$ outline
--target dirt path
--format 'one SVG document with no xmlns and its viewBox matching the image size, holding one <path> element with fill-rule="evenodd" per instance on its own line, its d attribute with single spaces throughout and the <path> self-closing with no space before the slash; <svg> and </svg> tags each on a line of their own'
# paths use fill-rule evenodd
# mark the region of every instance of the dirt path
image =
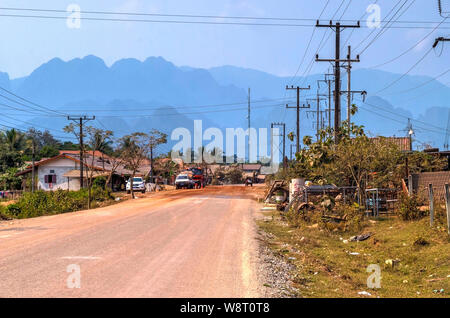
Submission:
<svg viewBox="0 0 450 318">
<path fill-rule="evenodd" d="M 0 269 L 2 276 L 0 283 L 0 297 L 256 297 L 261 296 L 261 285 L 257 275 L 258 262 L 256 232 L 253 218 L 258 206 L 251 198 L 257 190 L 240 187 L 225 187 L 212 187 L 202 190 L 183 190 L 156 194 L 151 196 L 99 209 L 10 222 L 3 222 L 0 226 Z M 68 288 L 66 280 L 77 283 L 76 268 L 80 269 L 80 288 Z"/>
</svg>

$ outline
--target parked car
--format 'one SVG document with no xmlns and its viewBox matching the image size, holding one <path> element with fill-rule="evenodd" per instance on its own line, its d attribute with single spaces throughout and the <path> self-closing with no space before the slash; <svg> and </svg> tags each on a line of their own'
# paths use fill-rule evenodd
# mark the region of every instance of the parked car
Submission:
<svg viewBox="0 0 450 318">
<path fill-rule="evenodd" d="M 134 177 L 133 180 L 133 191 L 135 191 L 145 193 L 146 189 L 146 187 L 144 179 L 141 177 Z M 126 185 L 126 189 L 127 193 L 130 193 L 131 191 L 131 178 L 127 181 Z"/>
<path fill-rule="evenodd" d="M 195 184 L 195 183 L 192 179 L 192 177 L 188 174 L 179 174 L 176 178 L 175 183 L 176 189 L 185 188 L 191 189 L 194 188 Z"/>
</svg>

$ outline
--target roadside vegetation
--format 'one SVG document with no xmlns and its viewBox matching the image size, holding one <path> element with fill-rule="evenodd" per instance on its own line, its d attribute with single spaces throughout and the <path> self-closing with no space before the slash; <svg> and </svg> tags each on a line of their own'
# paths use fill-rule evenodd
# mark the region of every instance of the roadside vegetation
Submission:
<svg viewBox="0 0 450 318">
<path fill-rule="evenodd" d="M 406 170 L 410 173 L 441 170 L 447 165 L 444 160 L 422 152 L 405 153 L 386 138 L 371 139 L 365 133 L 363 127 L 344 122 L 339 137 L 339 142 L 335 144 L 332 130 L 321 130 L 314 143 L 309 135 L 304 138 L 305 147 L 296 155 L 296 160 L 290 163 L 289 169 L 280 171 L 273 179 L 305 178 L 319 185 L 330 184 L 356 187 L 360 195 L 348 196 L 345 204 L 340 196 L 318 195 L 309 197 L 308 202 L 295 204 L 286 212 L 266 212 L 265 219 L 258 224 L 268 235 L 267 243 L 277 255 L 294 264 L 296 268 L 292 274 L 292 279 L 300 297 L 450 297 L 450 237 L 447 232 L 445 207 L 443 202 L 435 202 L 435 223 L 430 227 L 428 201 L 415 195 L 399 194 L 394 213 L 384 217 L 373 218 L 366 215 L 364 206 L 366 201 L 365 190 L 371 188 L 391 188 L 401 189 L 402 181 L 406 176 Z M 368 288 L 367 281 L 370 274 L 366 270 L 370 264 L 377 264 L 381 270 L 381 289 Z"/>
<path fill-rule="evenodd" d="M 67 191 L 63 190 L 51 191 L 37 191 L 33 193 L 29 192 L 24 193 L 16 202 L 5 206 L 0 206 L 0 219 L 18 218 L 18 219 L 50 215 L 87 209 L 88 207 L 88 202 L 92 202 L 91 207 L 92 208 L 108 205 L 114 202 L 114 198 L 110 192 L 99 186 L 93 186 L 91 196 L 91 201 L 88 201 L 89 193 L 89 189 L 83 189 L 79 191 Z"/>
<path fill-rule="evenodd" d="M 365 220 L 359 231 L 331 231 L 314 223 L 301 222 L 294 224 L 278 213 L 266 213 L 265 220 L 259 222 L 261 229 L 268 233 L 268 246 L 278 255 L 294 265 L 296 269 L 291 273 L 293 284 L 298 291 L 297 297 L 450 297 L 450 239 L 443 224 L 430 229 L 429 218 L 406 222 L 396 217 L 374 220 Z M 378 264 L 381 270 L 381 289 L 369 289 L 366 282 L 370 274 L 366 271 L 369 264 Z M 370 238 L 363 241 L 351 241 L 350 237 L 370 232 Z M 370 295 L 358 294 L 364 292 L 370 293 Z"/>
</svg>

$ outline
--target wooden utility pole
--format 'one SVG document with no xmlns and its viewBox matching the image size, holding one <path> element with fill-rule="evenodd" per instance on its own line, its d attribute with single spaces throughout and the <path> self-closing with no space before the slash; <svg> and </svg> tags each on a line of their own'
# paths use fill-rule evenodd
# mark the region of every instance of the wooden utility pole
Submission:
<svg viewBox="0 0 450 318">
<path fill-rule="evenodd" d="M 428 186 L 429 198 L 430 216 L 430 226 L 433 226 L 434 222 L 434 199 L 433 188 L 432 184 L 429 184 Z"/>
<path fill-rule="evenodd" d="M 251 124 L 250 118 L 251 114 L 251 109 L 250 92 L 250 88 L 248 88 L 248 117 L 247 115 L 248 123 L 248 161 L 250 164 L 250 149 L 251 145 L 250 142 L 251 134 L 250 130 Z"/>
<path fill-rule="evenodd" d="M 449 185 L 447 182 L 444 187 L 445 193 L 446 211 L 447 217 L 447 221 L 448 233 L 450 236 L 450 190 Z"/>
<path fill-rule="evenodd" d="M 84 175 L 84 152 L 83 135 L 84 137 L 83 128 L 83 124 L 88 121 L 93 120 L 95 120 L 95 116 L 90 117 L 86 116 L 75 117 L 69 116 L 66 119 L 74 121 L 78 124 L 79 128 L 79 138 L 80 146 L 79 144 L 80 152 L 80 189 L 84 187 L 84 181 L 83 183 Z"/>
<path fill-rule="evenodd" d="M 435 42 L 434 42 L 432 47 L 435 48 L 437 47 L 435 46 L 437 46 L 439 42 L 449 42 L 450 40 L 450 38 L 439 37 L 435 39 Z"/>
<path fill-rule="evenodd" d="M 340 92 L 341 91 L 340 84 L 341 79 L 340 72 L 340 63 L 348 61 L 346 60 L 340 60 L 340 34 L 343 29 L 350 28 L 360 28 L 360 23 L 358 20 L 357 25 L 342 25 L 338 22 L 333 24 L 331 20 L 329 24 L 320 24 L 317 19 L 316 27 L 328 27 L 334 29 L 336 37 L 335 44 L 335 59 L 319 59 L 318 53 L 316 56 L 316 62 L 329 62 L 334 63 L 335 81 L 335 112 L 334 127 L 335 141 L 337 144 L 339 137 L 339 133 L 341 121 L 341 115 Z"/>
<path fill-rule="evenodd" d="M 283 168 L 285 169 L 287 168 L 286 156 L 285 148 L 286 134 L 285 123 L 272 123 L 271 126 L 271 128 L 275 128 L 273 127 L 278 126 L 282 127 L 283 131 L 283 135 L 282 133 L 283 138 L 282 140 L 283 146 L 282 150 L 283 162 Z"/>
<path fill-rule="evenodd" d="M 35 191 L 35 140 L 33 135 L 32 137 L 32 177 L 31 188 L 33 194 Z"/>
<path fill-rule="evenodd" d="M 327 83 L 328 87 L 328 108 L 326 109 L 328 113 L 328 127 L 330 128 L 332 127 L 331 120 L 332 116 L 331 115 L 332 108 L 331 107 L 332 103 L 331 101 L 332 97 L 331 90 L 331 84 L 333 81 L 333 80 L 329 78 L 335 74 L 324 74 L 325 78 L 322 80 L 318 80 L 319 84 L 320 82 L 324 82 Z"/>
<path fill-rule="evenodd" d="M 316 133 L 317 141 L 319 141 L 319 136 L 321 127 L 320 120 L 320 119 L 325 111 L 321 110 L 320 106 L 320 102 L 323 100 L 327 100 L 325 98 L 321 98 L 320 96 L 324 96 L 323 94 L 319 94 L 319 91 L 317 91 L 317 94 L 315 99 L 307 99 L 308 103 L 310 102 L 308 101 L 314 101 L 316 104 L 316 110 L 314 111 L 308 111 L 308 113 L 315 113 L 316 121 Z"/>
<path fill-rule="evenodd" d="M 296 90 L 297 94 L 297 103 L 296 107 L 291 107 L 286 104 L 286 108 L 296 108 L 297 110 L 296 131 L 297 131 L 296 140 L 296 151 L 298 152 L 300 149 L 300 109 L 310 108 L 309 104 L 307 106 L 303 104 L 303 106 L 300 106 L 300 91 L 303 90 L 310 90 L 310 85 L 306 88 L 304 88 L 297 86 L 296 87 L 292 86 L 290 87 L 286 86 L 286 90 Z"/>
</svg>

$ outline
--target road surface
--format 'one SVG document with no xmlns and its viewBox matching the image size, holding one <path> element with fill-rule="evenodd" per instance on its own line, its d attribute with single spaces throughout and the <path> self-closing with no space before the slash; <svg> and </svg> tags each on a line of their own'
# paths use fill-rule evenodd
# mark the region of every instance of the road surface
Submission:
<svg viewBox="0 0 450 318">
<path fill-rule="evenodd" d="M 251 199 L 254 190 L 249 188 L 223 186 L 197 190 L 183 190 L 157 193 L 145 198 L 131 200 L 100 209 L 0 223 L 0 297 L 261 297 L 257 271 L 258 261 L 256 234 L 253 217 L 258 208 L 256 202 Z"/>
</svg>

